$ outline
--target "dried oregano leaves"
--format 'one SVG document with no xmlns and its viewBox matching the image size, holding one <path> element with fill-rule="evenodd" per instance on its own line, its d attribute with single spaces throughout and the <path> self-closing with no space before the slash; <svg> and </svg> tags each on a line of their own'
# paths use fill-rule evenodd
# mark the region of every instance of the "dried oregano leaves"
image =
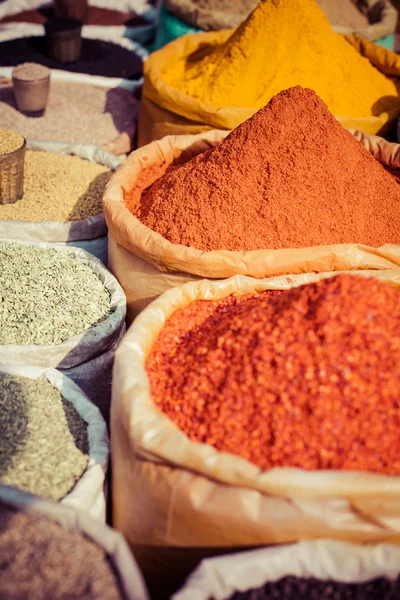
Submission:
<svg viewBox="0 0 400 600">
<path fill-rule="evenodd" d="M 58 501 L 70 491 L 86 469 L 88 462 L 88 442 L 87 425 L 70 402 L 61 397 L 59 391 L 50 384 L 44 376 L 34 379 L 4 373 L 0 373 L 0 483 L 11 485 L 37 495 Z"/>
<path fill-rule="evenodd" d="M 55 250 L 8 242 L 0 242 L 0 344 L 24 344 L 47 345 L 59 344 L 72 336 L 83 332 L 106 319 L 111 311 L 109 293 L 93 270 L 82 262 L 69 255 L 60 253 Z"/>
</svg>

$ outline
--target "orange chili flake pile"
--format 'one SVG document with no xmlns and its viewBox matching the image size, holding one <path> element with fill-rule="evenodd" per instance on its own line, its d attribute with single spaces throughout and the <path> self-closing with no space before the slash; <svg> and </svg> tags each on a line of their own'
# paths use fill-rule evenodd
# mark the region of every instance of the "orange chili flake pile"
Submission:
<svg viewBox="0 0 400 600">
<path fill-rule="evenodd" d="M 192 441 L 209 443 L 219 450 L 238 455 L 265 469 L 280 466 L 290 466 L 308 469 L 340 469 L 369 471 L 400 475 L 400 368 L 400 292 L 376 279 L 350 275 L 340 275 L 280 293 L 262 293 L 213 301 L 197 301 L 174 313 L 163 328 L 146 361 L 152 396 L 156 404 Z"/>
</svg>

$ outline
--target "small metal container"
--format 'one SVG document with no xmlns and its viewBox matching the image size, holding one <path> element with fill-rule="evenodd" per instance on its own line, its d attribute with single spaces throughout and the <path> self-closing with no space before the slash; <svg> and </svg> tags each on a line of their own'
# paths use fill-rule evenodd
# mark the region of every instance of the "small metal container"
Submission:
<svg viewBox="0 0 400 600">
<path fill-rule="evenodd" d="M 26 144 L 26 140 L 24 139 L 23 145 L 19 148 L 7 154 L 0 155 L 0 205 L 13 203 L 22 198 L 24 187 L 24 165 Z"/>
<path fill-rule="evenodd" d="M 50 70 L 48 76 L 38 79 L 31 80 L 21 79 L 16 75 L 12 75 L 13 88 L 17 105 L 20 111 L 25 112 L 36 112 L 43 111 L 46 107 L 48 99 L 50 86 Z"/>
<path fill-rule="evenodd" d="M 53 0 L 53 4 L 54 12 L 56 16 L 67 17 L 71 17 L 79 20 L 83 23 L 87 22 L 88 10 L 88 0 Z"/>
<path fill-rule="evenodd" d="M 60 63 L 66 63 L 73 62 L 79 59 L 81 54 L 82 42 L 81 34 L 82 30 L 82 22 L 73 18 L 57 17 L 46 22 L 45 27 L 48 51 L 49 56 Z"/>
</svg>

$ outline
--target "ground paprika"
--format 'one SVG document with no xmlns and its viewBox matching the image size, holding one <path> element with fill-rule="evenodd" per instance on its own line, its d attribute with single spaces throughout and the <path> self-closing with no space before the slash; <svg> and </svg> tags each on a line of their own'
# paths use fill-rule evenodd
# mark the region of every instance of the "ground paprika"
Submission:
<svg viewBox="0 0 400 600">
<path fill-rule="evenodd" d="M 311 90 L 296 86 L 277 95 L 262 109 L 238 127 L 215 148 L 197 156 L 164 176 L 160 167 L 160 177 L 149 187 L 138 185 L 125 195 L 125 204 L 141 222 L 171 242 L 207 251 L 218 250 L 246 250 L 305 247 L 328 244 L 359 243 L 375 246 L 400 242 L 400 190 L 395 181 L 354 136 L 347 132 L 329 112 L 322 100 Z"/>
<path fill-rule="evenodd" d="M 376 279 L 344 274 L 282 292 L 267 292 L 215 301 L 197 301 L 174 313 L 165 325 L 147 357 L 146 368 L 154 402 L 191 440 L 210 444 L 219 450 L 238 455 L 265 469 L 281 466 L 289 466 L 307 469 L 335 469 L 369 471 L 399 475 L 400 416 L 398 392 L 400 381 L 399 363 L 400 359 L 400 292 Z"/>
</svg>

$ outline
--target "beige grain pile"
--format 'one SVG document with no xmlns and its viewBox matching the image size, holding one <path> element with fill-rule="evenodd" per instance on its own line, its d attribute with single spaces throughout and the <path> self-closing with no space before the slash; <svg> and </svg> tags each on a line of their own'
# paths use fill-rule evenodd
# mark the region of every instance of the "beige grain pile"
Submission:
<svg viewBox="0 0 400 600">
<path fill-rule="evenodd" d="M 8 154 L 18 149 L 23 145 L 24 141 L 23 137 L 21 135 L 10 129 L 0 130 L 0 156 Z"/>
<path fill-rule="evenodd" d="M 92 163 L 77 156 L 61 155 L 40 151 L 33 151 L 27 150 L 25 161 L 24 196 L 15 203 L 11 204 L 0 205 L 0 220 L 18 220 L 39 222 L 44 221 L 70 222 L 97 215 L 102 212 L 102 197 L 105 186 L 111 176 L 111 171 L 105 166 Z"/>
<path fill-rule="evenodd" d="M 135 123 L 138 111 L 138 104 L 131 92 L 125 89 L 115 88 L 109 89 L 92 85 L 52 81 L 50 86 L 49 99 L 43 116 L 35 117 L 27 116 L 18 111 L 11 82 L 9 86 L 0 88 L 0 128 L 11 128 L 17 131 L 27 139 L 62 141 L 73 143 L 93 144 L 102 146 L 113 140 L 122 132 L 127 132 L 131 138 L 135 130 Z"/>
</svg>

